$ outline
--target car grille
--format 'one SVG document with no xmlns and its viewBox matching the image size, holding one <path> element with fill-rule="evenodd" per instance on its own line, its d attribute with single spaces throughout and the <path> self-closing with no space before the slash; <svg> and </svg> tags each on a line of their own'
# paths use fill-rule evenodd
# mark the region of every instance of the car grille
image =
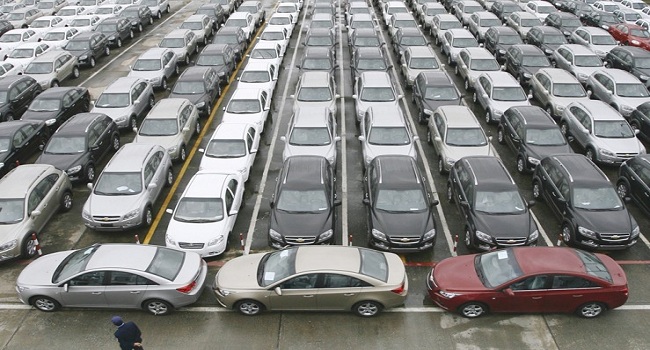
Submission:
<svg viewBox="0 0 650 350">
<path fill-rule="evenodd" d="M 620 242 L 629 240 L 630 234 L 626 233 L 600 233 L 600 236 L 603 241 L 610 242 Z"/>
<path fill-rule="evenodd" d="M 301 245 L 314 244 L 316 240 L 316 237 L 312 237 L 294 236 L 284 236 L 285 240 L 287 244 L 294 245 Z"/>
<path fill-rule="evenodd" d="M 180 248 L 185 249 L 201 249 L 203 248 L 205 244 L 203 243 L 193 243 L 183 242 L 179 242 L 178 244 Z"/>
<path fill-rule="evenodd" d="M 401 236 L 397 237 L 389 237 L 390 243 L 399 246 L 411 246 L 419 244 L 421 240 L 421 236 Z"/>
<path fill-rule="evenodd" d="M 495 238 L 496 241 L 499 246 L 518 246 L 526 244 L 527 238 L 523 237 L 505 237 L 503 238 Z"/>
<path fill-rule="evenodd" d="M 115 222 L 119 221 L 121 217 L 119 216 L 93 216 L 93 220 L 97 222 L 104 223 L 108 223 Z"/>
<path fill-rule="evenodd" d="M 632 158 L 638 154 L 636 153 L 616 153 L 617 157 L 619 158 L 628 159 Z"/>
</svg>

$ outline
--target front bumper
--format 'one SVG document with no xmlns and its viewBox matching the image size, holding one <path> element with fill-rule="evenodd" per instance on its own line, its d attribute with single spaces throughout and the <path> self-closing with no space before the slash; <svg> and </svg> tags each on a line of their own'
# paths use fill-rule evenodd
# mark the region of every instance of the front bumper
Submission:
<svg viewBox="0 0 650 350">
<path fill-rule="evenodd" d="M 122 231 L 134 228 L 140 226 L 142 222 L 141 214 L 135 217 L 124 221 L 121 217 L 117 218 L 109 216 L 102 217 L 100 216 L 96 216 L 91 220 L 84 218 L 84 225 L 94 230 L 101 231 Z"/>
<path fill-rule="evenodd" d="M 412 253 L 424 251 L 432 248 L 435 244 L 436 238 L 423 242 L 419 241 L 411 243 L 406 243 L 390 242 L 390 237 L 388 242 L 380 241 L 371 236 L 370 245 L 373 248 L 384 251 L 388 251 L 396 253 Z"/>
<path fill-rule="evenodd" d="M 20 244 L 18 244 L 14 247 L 0 252 L 0 262 L 3 261 L 12 260 L 10 259 L 18 258 L 21 254 L 20 249 L 21 251 Z"/>
</svg>

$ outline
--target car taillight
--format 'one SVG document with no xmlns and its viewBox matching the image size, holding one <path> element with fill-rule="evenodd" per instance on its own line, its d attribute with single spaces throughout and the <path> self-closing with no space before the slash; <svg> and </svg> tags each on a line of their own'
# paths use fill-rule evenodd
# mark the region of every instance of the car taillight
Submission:
<svg viewBox="0 0 650 350">
<path fill-rule="evenodd" d="M 195 286 L 196 286 L 196 281 L 193 281 L 187 285 L 183 287 L 177 288 L 176 290 L 182 293 L 186 294 L 192 291 Z"/>
<path fill-rule="evenodd" d="M 401 295 L 404 291 L 405 290 L 404 287 L 404 281 L 400 286 L 390 291 L 394 293 L 399 294 Z"/>
</svg>

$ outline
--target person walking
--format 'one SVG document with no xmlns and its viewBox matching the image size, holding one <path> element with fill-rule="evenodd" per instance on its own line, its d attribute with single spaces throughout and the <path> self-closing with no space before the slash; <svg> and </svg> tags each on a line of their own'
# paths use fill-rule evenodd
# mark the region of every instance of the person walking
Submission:
<svg viewBox="0 0 650 350">
<path fill-rule="evenodd" d="M 143 349 L 142 344 L 141 331 L 135 323 L 131 321 L 125 323 L 120 316 L 115 316 L 110 320 L 114 325 L 118 327 L 114 334 L 119 343 L 121 350 L 139 350 Z"/>
</svg>

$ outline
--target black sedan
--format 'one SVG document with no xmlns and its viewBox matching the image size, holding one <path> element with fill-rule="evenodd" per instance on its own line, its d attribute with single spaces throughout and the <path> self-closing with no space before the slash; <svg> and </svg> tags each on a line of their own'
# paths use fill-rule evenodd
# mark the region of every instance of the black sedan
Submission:
<svg viewBox="0 0 650 350">
<path fill-rule="evenodd" d="M 135 36 L 129 20 L 125 18 L 117 17 L 115 18 L 108 18 L 102 21 L 97 27 L 95 31 L 103 34 L 107 37 L 110 45 L 119 48 L 121 47 L 124 40 L 131 39 Z"/>
<path fill-rule="evenodd" d="M 33 120 L 45 122 L 51 134 L 64 122 L 77 113 L 88 112 L 90 107 L 90 95 L 87 88 L 83 87 L 55 87 L 47 90 L 36 97 L 29 106 L 27 110 L 23 115 L 21 120 Z"/>
<path fill-rule="evenodd" d="M 74 116 L 66 122 L 53 134 L 36 163 L 53 165 L 57 168 L 66 172 L 72 181 L 84 180 L 90 182 L 94 181 L 96 174 L 95 167 L 111 150 L 116 151 L 120 148 L 120 140 L 118 128 L 114 121 L 105 114 L 97 113 L 82 113 Z"/>
<path fill-rule="evenodd" d="M 220 80 L 215 69 L 211 67 L 206 67 L 196 66 L 187 68 L 178 78 L 171 91 L 169 98 L 184 98 L 195 104 L 201 116 L 210 116 L 215 99 L 221 94 Z"/>
<path fill-rule="evenodd" d="M 62 49 L 66 50 L 78 57 L 79 64 L 88 66 L 92 68 L 95 67 L 97 59 L 102 56 L 108 56 L 110 53 L 108 38 L 104 34 L 97 32 L 84 32 L 71 39 Z"/>
<path fill-rule="evenodd" d="M 647 213 L 650 213 L 650 155 L 639 155 L 624 162 L 619 169 L 619 175 L 616 187 L 618 195 L 622 199 L 630 198 L 641 208 Z"/>
<path fill-rule="evenodd" d="M 20 118 L 35 97 L 42 92 L 42 88 L 34 78 L 26 75 L 17 75 L 15 76 L 10 76 L 0 79 L 0 120 L 8 121 Z"/>
<path fill-rule="evenodd" d="M 130 5 L 125 8 L 119 15 L 119 17 L 127 18 L 130 22 L 133 29 L 137 29 L 138 32 L 143 32 L 144 26 L 153 24 L 153 19 L 151 10 L 147 6 L 143 5 Z"/>
<path fill-rule="evenodd" d="M 9 121 L 0 123 L 0 177 L 19 165 L 27 162 L 34 153 L 43 147 L 49 136 L 48 130 L 43 122 L 39 121 Z"/>
</svg>

